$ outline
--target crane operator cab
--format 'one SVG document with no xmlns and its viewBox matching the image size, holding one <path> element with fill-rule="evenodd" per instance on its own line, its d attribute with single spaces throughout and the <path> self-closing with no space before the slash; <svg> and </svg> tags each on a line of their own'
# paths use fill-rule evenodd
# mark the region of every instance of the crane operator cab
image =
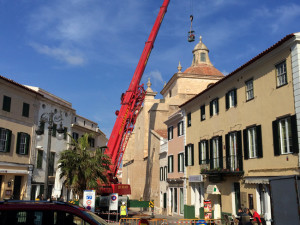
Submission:
<svg viewBox="0 0 300 225">
<path fill-rule="evenodd" d="M 194 30 L 192 30 L 193 15 L 190 15 L 191 24 L 190 29 L 190 31 L 188 33 L 188 42 L 192 42 L 195 41 L 195 34 Z"/>
</svg>

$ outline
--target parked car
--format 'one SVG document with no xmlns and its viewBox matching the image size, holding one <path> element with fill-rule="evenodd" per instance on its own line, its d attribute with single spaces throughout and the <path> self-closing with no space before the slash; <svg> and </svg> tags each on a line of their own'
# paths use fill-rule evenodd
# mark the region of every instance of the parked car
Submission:
<svg viewBox="0 0 300 225">
<path fill-rule="evenodd" d="M 0 225 L 107 225 L 108 223 L 104 220 L 95 214 L 88 210 L 78 206 L 63 202 L 39 201 L 24 201 L 9 200 L 5 201 L 0 201 Z"/>
</svg>

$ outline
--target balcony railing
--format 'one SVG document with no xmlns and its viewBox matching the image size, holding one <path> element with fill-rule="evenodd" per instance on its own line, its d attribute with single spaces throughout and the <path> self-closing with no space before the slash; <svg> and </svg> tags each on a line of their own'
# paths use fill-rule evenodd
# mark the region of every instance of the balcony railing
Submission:
<svg viewBox="0 0 300 225">
<path fill-rule="evenodd" d="M 204 174 L 243 174 L 243 157 L 241 156 L 234 155 L 230 155 L 225 157 L 219 158 L 214 158 L 207 160 L 202 160 L 200 167 L 201 169 L 201 173 Z"/>
</svg>

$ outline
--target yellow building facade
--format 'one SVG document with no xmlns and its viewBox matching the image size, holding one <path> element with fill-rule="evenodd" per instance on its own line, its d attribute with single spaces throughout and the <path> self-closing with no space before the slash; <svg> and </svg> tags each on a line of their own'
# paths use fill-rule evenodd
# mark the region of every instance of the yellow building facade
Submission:
<svg viewBox="0 0 300 225">
<path fill-rule="evenodd" d="M 233 214 L 237 213 L 238 208 L 254 208 L 265 217 L 267 224 L 271 224 L 272 211 L 269 182 L 271 178 L 289 175 L 299 175 L 299 146 L 297 124 L 298 113 L 299 71 L 299 33 L 289 35 L 219 81 L 180 106 L 185 112 L 186 118 L 186 145 L 185 150 L 187 178 L 199 174 L 203 180 L 196 189 L 199 194 L 199 211 L 195 213 L 200 215 L 204 205 L 204 200 L 211 200 L 215 218 L 221 218 L 223 213 Z M 187 182 L 187 205 L 194 205 L 195 191 L 191 182 Z"/>
</svg>

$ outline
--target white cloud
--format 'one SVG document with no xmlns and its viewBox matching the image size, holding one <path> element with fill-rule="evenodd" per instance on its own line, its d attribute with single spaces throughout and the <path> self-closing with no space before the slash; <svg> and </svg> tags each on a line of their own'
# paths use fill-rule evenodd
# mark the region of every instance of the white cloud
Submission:
<svg viewBox="0 0 300 225">
<path fill-rule="evenodd" d="M 68 49 L 53 47 L 52 48 L 46 45 L 42 45 L 35 43 L 30 44 L 36 51 L 40 53 L 51 57 L 67 63 L 71 65 L 83 65 L 85 62 L 84 58 L 78 54 L 74 53 Z"/>
</svg>

